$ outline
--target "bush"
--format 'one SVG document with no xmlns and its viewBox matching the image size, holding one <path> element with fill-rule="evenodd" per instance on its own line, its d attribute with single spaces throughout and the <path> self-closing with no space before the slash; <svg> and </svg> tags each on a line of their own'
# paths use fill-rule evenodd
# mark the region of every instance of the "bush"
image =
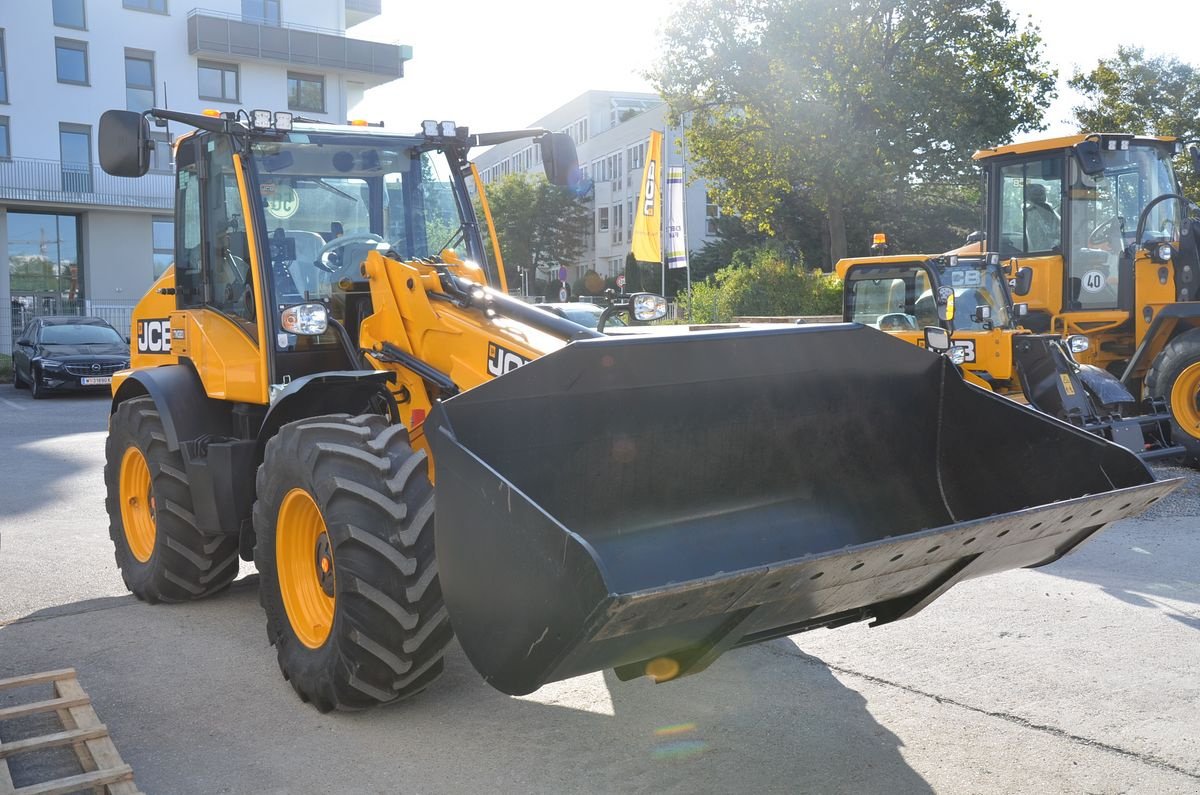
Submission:
<svg viewBox="0 0 1200 795">
<path fill-rule="evenodd" d="M 707 281 L 693 285 L 690 303 L 683 292 L 677 298 L 684 312 L 690 309 L 691 322 L 729 322 L 738 316 L 832 315 L 841 313 L 842 283 L 835 275 L 805 270 L 801 265 L 787 262 L 776 252 L 764 248 L 739 251 L 733 258 L 734 263 L 718 271 Z"/>
</svg>

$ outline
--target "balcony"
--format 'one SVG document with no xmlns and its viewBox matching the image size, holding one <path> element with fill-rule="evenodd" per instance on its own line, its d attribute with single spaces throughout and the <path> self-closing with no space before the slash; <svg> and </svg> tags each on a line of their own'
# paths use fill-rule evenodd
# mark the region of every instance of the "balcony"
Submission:
<svg viewBox="0 0 1200 795">
<path fill-rule="evenodd" d="M 74 166 L 54 160 L 14 158 L 0 162 L 0 201 L 33 202 L 57 204 L 163 210 L 171 210 L 174 205 L 174 182 L 172 174 L 165 172 L 152 172 L 141 178 L 124 178 L 108 175 L 97 166 Z"/>
<path fill-rule="evenodd" d="M 380 15 L 382 0 L 345 0 L 345 10 L 346 26 L 350 27 Z"/>
<path fill-rule="evenodd" d="M 192 55 L 225 57 L 240 61 L 254 60 L 271 61 L 316 69 L 351 71 L 375 76 L 372 86 L 403 77 L 403 63 L 412 57 L 411 47 L 349 38 L 341 31 L 285 23 L 278 25 L 244 19 L 239 15 L 203 9 L 192 9 L 187 16 L 188 53 Z"/>
</svg>

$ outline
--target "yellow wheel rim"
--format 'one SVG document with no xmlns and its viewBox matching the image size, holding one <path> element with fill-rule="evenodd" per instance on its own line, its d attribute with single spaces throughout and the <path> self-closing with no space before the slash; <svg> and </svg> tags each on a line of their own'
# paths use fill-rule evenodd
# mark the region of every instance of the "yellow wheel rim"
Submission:
<svg viewBox="0 0 1200 795">
<path fill-rule="evenodd" d="M 276 526 L 276 566 L 283 603 L 291 626 L 298 639 L 309 648 L 316 649 L 324 644 L 332 628 L 335 608 L 333 555 L 325 524 L 318 507 L 307 491 L 296 487 L 286 495 L 279 509 Z"/>
<path fill-rule="evenodd" d="M 1175 380 L 1171 393 L 1171 411 L 1176 421 L 1184 431 L 1193 437 L 1200 438 L 1200 362 L 1196 362 L 1185 368 Z"/>
<path fill-rule="evenodd" d="M 135 445 L 126 449 L 121 461 L 119 484 L 122 522 L 127 543 L 133 556 L 141 563 L 148 563 L 153 552 L 156 538 L 155 506 L 150 473 L 145 457 Z"/>
</svg>

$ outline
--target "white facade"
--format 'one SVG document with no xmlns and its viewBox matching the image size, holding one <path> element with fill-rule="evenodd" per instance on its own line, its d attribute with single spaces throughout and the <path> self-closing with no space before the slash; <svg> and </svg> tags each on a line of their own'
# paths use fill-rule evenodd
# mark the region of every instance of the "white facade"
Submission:
<svg viewBox="0 0 1200 795">
<path fill-rule="evenodd" d="M 291 110 L 299 116 L 344 123 L 368 89 L 401 77 L 411 48 L 356 39 L 345 28 L 379 15 L 381 0 L 202 0 L 203 9 L 177 0 L 9 0 L 0 6 L 0 262 L 9 265 L 0 276 L 0 318 L 11 305 L 16 313 L 77 310 L 79 302 L 103 304 L 138 299 L 170 260 L 174 198 L 167 130 L 150 128 L 161 141 L 149 175 L 136 181 L 109 177 L 98 166 L 98 119 L 105 110 L 162 107 L 185 111 L 254 109 Z M 8 323 L 0 323 L 0 353 L 9 350 Z M 172 135 L 184 133 L 183 125 L 171 124 Z"/>
<path fill-rule="evenodd" d="M 630 250 L 632 221 L 651 130 L 665 131 L 667 166 L 684 166 L 687 247 L 694 253 L 715 237 L 718 208 L 707 203 L 707 187 L 703 179 L 695 179 L 683 155 L 680 128 L 667 128 L 667 106 L 658 95 L 652 93 L 588 91 L 528 126 L 569 134 L 576 143 L 582 168 L 594 182 L 594 192 L 587 197 L 592 210 L 593 228 L 580 263 L 566 263 L 572 283 L 590 269 L 608 278 L 623 273 L 625 259 Z M 485 184 L 512 173 L 542 173 L 539 148 L 526 140 L 493 147 L 474 160 Z"/>
</svg>

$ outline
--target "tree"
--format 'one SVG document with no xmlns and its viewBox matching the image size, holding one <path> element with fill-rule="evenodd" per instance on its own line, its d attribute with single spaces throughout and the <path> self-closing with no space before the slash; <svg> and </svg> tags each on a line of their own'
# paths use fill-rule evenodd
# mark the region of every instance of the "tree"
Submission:
<svg viewBox="0 0 1200 795">
<path fill-rule="evenodd" d="M 1116 57 L 1100 60 L 1090 72 L 1076 71 L 1069 82 L 1070 87 L 1083 94 L 1084 103 L 1072 109 L 1081 132 L 1123 132 L 1141 135 L 1173 136 L 1186 139 L 1200 137 L 1200 70 L 1173 57 L 1146 57 L 1142 48 L 1118 47 Z M 1200 199 L 1200 182 L 1190 168 L 1176 164 L 1187 194 Z"/>
<path fill-rule="evenodd" d="M 574 263 L 583 254 L 585 233 L 592 227 L 592 212 L 571 190 L 549 184 L 544 177 L 515 173 L 487 186 L 487 195 L 506 268 L 506 279 L 511 287 L 521 283 L 518 269 L 528 269 L 530 273 L 530 289 L 534 285 L 538 269 L 546 276 L 554 274 L 558 267 Z M 489 255 L 493 256 L 490 239 L 487 244 Z"/>
<path fill-rule="evenodd" d="M 970 156 L 975 149 L 1007 142 L 1015 133 L 1038 129 L 1054 89 L 1055 73 L 1045 65 L 1037 28 L 1020 28 L 1000 2 L 989 0 L 693 0 L 670 21 L 666 34 L 671 44 L 651 76 L 675 116 L 689 119 L 688 141 L 698 175 L 708 179 L 722 208 L 772 234 L 789 222 L 788 213 L 813 211 L 821 224 L 826 268 L 847 253 L 847 231 L 887 192 L 907 192 L 929 184 L 962 184 L 974 179 Z"/>
</svg>

